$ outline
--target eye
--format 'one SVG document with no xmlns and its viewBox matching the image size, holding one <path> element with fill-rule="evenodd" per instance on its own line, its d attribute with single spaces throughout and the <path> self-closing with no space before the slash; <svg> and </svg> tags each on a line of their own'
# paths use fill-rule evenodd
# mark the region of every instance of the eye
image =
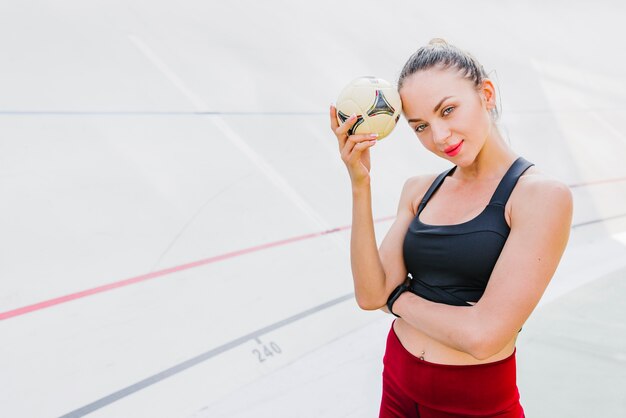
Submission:
<svg viewBox="0 0 626 418">
<path fill-rule="evenodd" d="M 454 108 L 454 106 L 448 106 L 450 107 L 445 108 L 442 113 L 444 117 L 445 116 L 446 116 L 451 113 Z"/>
<path fill-rule="evenodd" d="M 415 129 L 416 132 L 419 133 L 423 132 L 427 125 L 425 124 L 420 124 L 416 126 Z"/>
</svg>

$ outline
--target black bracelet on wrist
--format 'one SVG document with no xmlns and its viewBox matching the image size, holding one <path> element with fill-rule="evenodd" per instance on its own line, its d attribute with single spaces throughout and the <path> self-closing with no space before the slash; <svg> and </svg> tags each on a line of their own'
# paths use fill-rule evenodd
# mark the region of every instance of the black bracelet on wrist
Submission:
<svg viewBox="0 0 626 418">
<path fill-rule="evenodd" d="M 392 309 L 393 305 L 398 298 L 403 292 L 407 291 L 410 287 L 410 281 L 406 279 L 403 283 L 398 286 L 393 290 L 388 298 L 387 303 L 387 307 L 390 313 L 399 318 L 400 316 L 394 313 Z"/>
</svg>

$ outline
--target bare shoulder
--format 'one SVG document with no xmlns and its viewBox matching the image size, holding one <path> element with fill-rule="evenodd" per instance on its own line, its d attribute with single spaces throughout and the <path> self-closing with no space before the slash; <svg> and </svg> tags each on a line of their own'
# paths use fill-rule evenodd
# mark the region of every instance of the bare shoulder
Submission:
<svg viewBox="0 0 626 418">
<path fill-rule="evenodd" d="M 404 187 L 405 191 L 423 195 L 427 190 L 439 174 L 435 174 L 432 173 L 428 174 L 424 174 L 411 177 L 406 180 Z"/>
<path fill-rule="evenodd" d="M 401 201 L 402 201 L 410 205 L 412 212 L 415 214 L 420 201 L 423 197 L 430 186 L 439 174 L 430 174 L 426 174 L 414 176 L 407 179 L 404 185 L 401 196 Z"/>
<path fill-rule="evenodd" d="M 559 180 L 542 172 L 534 167 L 530 167 L 526 173 L 519 178 L 515 191 L 519 195 L 517 198 L 523 197 L 527 198 L 545 197 L 554 195 L 554 199 L 567 201 L 572 199 L 571 191 L 566 184 Z"/>
<path fill-rule="evenodd" d="M 516 214 L 521 215 L 536 214 L 549 212 L 556 215 L 571 216 L 573 201 L 571 190 L 566 184 L 559 180 L 542 172 L 534 166 L 527 170 L 527 172 L 519 178 L 518 182 L 511 196 L 511 211 L 512 219 Z"/>
</svg>

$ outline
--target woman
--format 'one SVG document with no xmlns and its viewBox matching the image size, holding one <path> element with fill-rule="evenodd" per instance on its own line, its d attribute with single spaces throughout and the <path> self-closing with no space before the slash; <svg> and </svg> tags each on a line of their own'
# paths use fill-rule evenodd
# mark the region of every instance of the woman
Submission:
<svg viewBox="0 0 626 418">
<path fill-rule="evenodd" d="M 515 345 L 517 334 L 539 301 L 556 269 L 568 240 L 572 214 L 572 195 L 564 184 L 547 176 L 515 153 L 503 139 L 496 125 L 496 89 L 481 65 L 469 54 L 437 38 L 411 56 L 397 81 L 405 117 L 424 147 L 437 156 L 451 162 L 453 167 L 438 175 L 421 175 L 409 178 L 402 189 L 396 219 L 377 250 L 371 205 L 369 148 L 376 144 L 375 134 L 347 134 L 357 118 L 352 117 L 340 125 L 333 105 L 330 110 L 331 126 L 338 139 L 342 158 L 351 178 L 353 197 L 353 217 L 351 243 L 351 262 L 357 303 L 364 310 L 382 309 L 397 316 L 390 329 L 384 358 L 383 389 L 379 417 L 524 417 L 516 382 Z"/>
</svg>

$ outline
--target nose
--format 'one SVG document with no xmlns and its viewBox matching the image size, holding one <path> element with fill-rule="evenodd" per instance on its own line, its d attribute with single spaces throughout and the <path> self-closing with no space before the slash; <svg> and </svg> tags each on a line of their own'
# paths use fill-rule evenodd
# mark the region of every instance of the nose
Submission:
<svg viewBox="0 0 626 418">
<path fill-rule="evenodd" d="M 451 132 L 449 128 L 445 122 L 441 121 L 437 121 L 435 122 L 431 122 L 431 127 L 432 137 L 435 144 L 440 145 L 447 143 L 448 138 L 451 136 Z"/>
</svg>

